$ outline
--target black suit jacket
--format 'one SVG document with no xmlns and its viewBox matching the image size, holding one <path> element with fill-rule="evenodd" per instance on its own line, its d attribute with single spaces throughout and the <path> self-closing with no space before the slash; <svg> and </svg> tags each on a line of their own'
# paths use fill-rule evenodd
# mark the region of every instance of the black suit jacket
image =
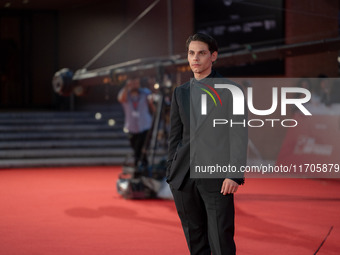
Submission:
<svg viewBox="0 0 340 255">
<path fill-rule="evenodd" d="M 166 174 L 168 183 L 175 189 L 179 189 L 189 174 L 190 162 L 190 132 L 197 132 L 194 130 L 190 130 L 190 82 L 188 82 L 175 88 L 172 98 L 170 116 L 170 129 L 168 153 L 167 168 Z M 246 165 L 247 149 L 247 143 L 248 139 L 247 132 L 247 128 L 241 127 L 240 126 L 235 128 L 229 128 L 227 132 L 220 139 L 219 144 L 222 146 L 228 146 L 226 158 L 229 163 L 238 167 Z M 202 179 L 201 181 L 208 191 L 220 191 L 224 178 L 208 178 L 206 179 Z M 216 83 L 221 83 L 221 79 L 225 83 L 231 83 L 231 81 L 225 79 L 219 74 L 213 70 L 211 74 L 205 79 L 198 81 L 193 78 L 191 82 L 205 82 L 210 83 L 212 87 L 215 79 Z M 232 98 L 231 93 L 225 90 L 223 100 L 228 109 L 229 116 L 232 116 Z M 239 184 L 243 184 L 243 178 L 231 178 Z M 204 140 L 204 135 L 200 135 L 197 139 Z M 236 118 L 246 118 L 246 114 L 245 116 L 239 116 Z M 193 136 L 191 133 L 191 140 Z"/>
</svg>

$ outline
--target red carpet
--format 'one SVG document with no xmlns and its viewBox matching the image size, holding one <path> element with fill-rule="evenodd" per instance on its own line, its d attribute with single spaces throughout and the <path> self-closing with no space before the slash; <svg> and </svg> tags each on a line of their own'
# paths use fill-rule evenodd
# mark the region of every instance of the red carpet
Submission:
<svg viewBox="0 0 340 255">
<path fill-rule="evenodd" d="M 0 255 L 69 255 L 146 254 L 169 255 L 188 254 L 183 233 L 172 201 L 160 200 L 126 200 L 117 195 L 115 184 L 120 168 L 106 167 L 63 168 L 0 170 Z M 240 188 L 236 196 L 236 239 L 238 254 L 260 255 L 267 254 L 314 254 L 333 225 L 332 230 L 317 255 L 340 254 L 340 182 L 332 180 L 279 179 L 274 180 L 262 179 L 247 179 L 245 186 Z"/>
</svg>

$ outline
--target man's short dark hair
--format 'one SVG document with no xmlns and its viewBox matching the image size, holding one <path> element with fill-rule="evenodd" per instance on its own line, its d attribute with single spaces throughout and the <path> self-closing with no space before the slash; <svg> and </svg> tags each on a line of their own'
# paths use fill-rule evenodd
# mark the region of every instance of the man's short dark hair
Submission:
<svg viewBox="0 0 340 255">
<path fill-rule="evenodd" d="M 207 44 L 210 52 L 212 53 L 216 51 L 217 53 L 218 49 L 218 46 L 216 40 L 210 36 L 206 34 L 200 33 L 196 33 L 196 34 L 189 36 L 189 37 L 186 42 L 186 49 L 188 52 L 189 46 L 189 44 L 193 41 L 199 41 L 203 42 Z"/>
</svg>

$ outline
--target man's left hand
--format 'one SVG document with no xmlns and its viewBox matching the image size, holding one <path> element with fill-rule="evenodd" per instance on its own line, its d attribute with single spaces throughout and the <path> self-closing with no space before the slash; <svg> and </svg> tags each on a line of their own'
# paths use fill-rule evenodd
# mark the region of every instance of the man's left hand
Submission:
<svg viewBox="0 0 340 255">
<path fill-rule="evenodd" d="M 224 195 L 234 193 L 237 191 L 239 185 L 234 181 L 230 179 L 226 178 L 223 182 L 221 190 L 221 193 Z"/>
</svg>

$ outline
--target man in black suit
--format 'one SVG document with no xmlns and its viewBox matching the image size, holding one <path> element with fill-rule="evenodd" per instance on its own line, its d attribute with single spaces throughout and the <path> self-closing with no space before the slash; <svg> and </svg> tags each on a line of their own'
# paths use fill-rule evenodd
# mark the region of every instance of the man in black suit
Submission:
<svg viewBox="0 0 340 255">
<path fill-rule="evenodd" d="M 194 78 L 189 82 L 175 88 L 171 102 L 169 148 L 167 166 L 167 179 L 173 194 L 178 214 L 180 218 L 190 253 L 194 255 L 224 255 L 235 254 L 236 250 L 234 240 L 234 205 L 233 194 L 244 181 L 243 175 L 230 175 L 230 173 L 223 173 L 223 177 L 205 178 L 192 178 L 192 174 L 197 165 L 206 162 L 213 164 L 222 164 L 219 159 L 223 160 L 224 164 L 233 166 L 238 170 L 241 166 L 246 165 L 247 145 L 247 129 L 246 124 L 247 114 L 237 116 L 233 115 L 233 104 L 232 93 L 226 89 L 216 92 L 221 105 L 207 107 L 208 114 L 204 115 L 197 109 L 201 109 L 201 93 L 213 88 L 216 83 L 223 83 L 234 84 L 230 81 L 225 79 L 211 68 L 217 58 L 218 50 L 216 41 L 210 36 L 203 34 L 196 34 L 189 37 L 186 44 L 188 55 L 188 59 Z M 216 111 L 227 115 L 229 122 L 239 123 L 231 126 L 220 125 L 207 134 L 204 125 L 210 127 Z"/>
</svg>

